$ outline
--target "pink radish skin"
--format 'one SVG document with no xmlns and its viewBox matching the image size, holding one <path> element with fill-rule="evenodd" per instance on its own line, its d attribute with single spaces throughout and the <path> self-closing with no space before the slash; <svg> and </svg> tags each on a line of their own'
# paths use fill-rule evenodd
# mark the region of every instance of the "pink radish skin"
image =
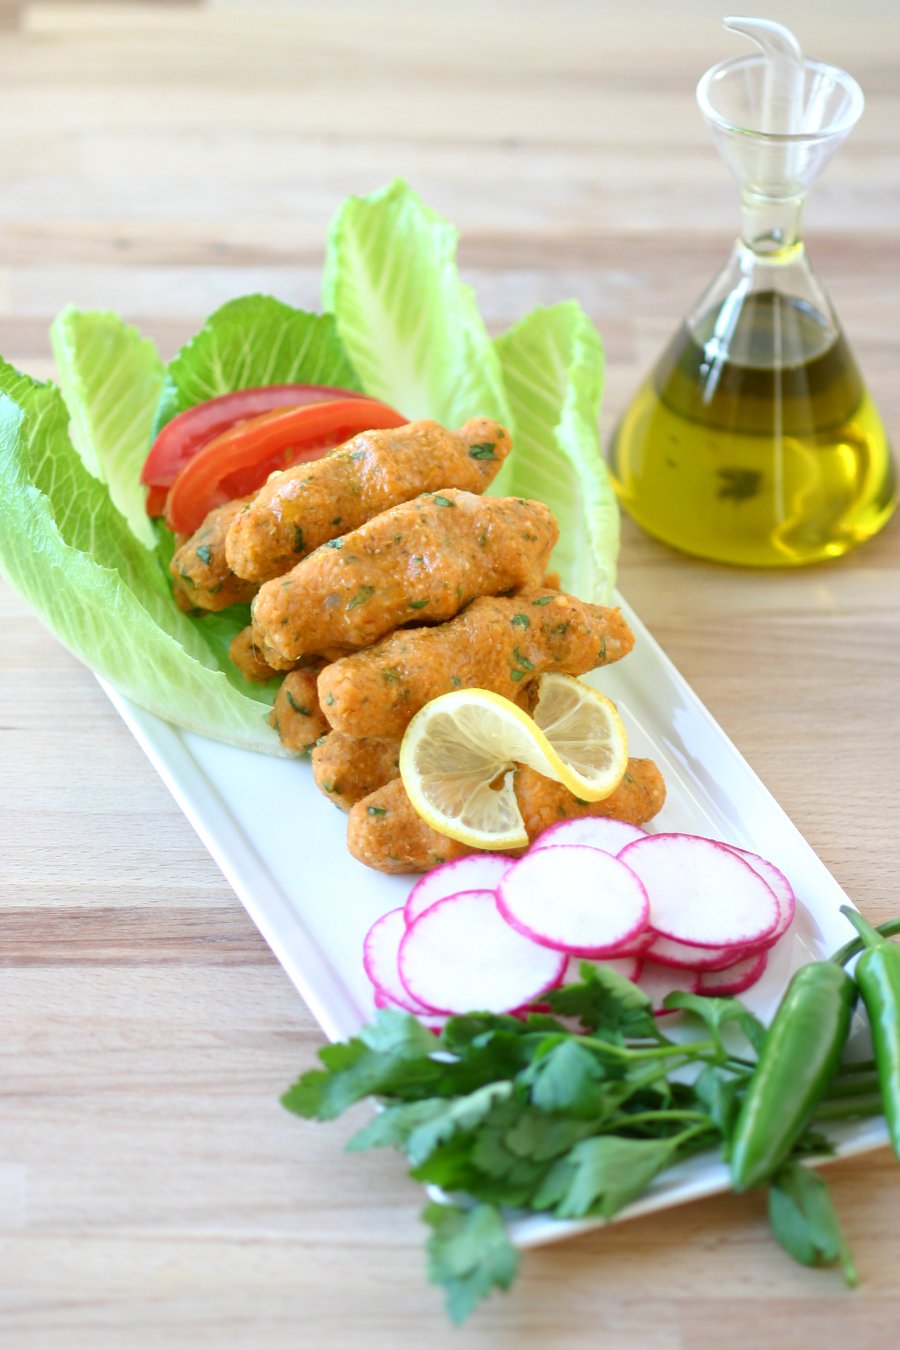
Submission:
<svg viewBox="0 0 900 1350">
<path fill-rule="evenodd" d="M 731 850 L 739 856 L 760 875 L 774 893 L 780 911 L 779 920 L 774 931 L 765 940 L 765 946 L 772 946 L 786 932 L 795 917 L 796 907 L 796 896 L 786 876 L 773 864 L 761 856 L 733 845 L 727 845 Z"/>
<path fill-rule="evenodd" d="M 493 853 L 474 853 L 457 860 L 445 863 L 422 876 L 412 889 L 404 907 L 408 926 L 422 913 L 440 900 L 462 892 L 494 889 L 505 871 L 511 867 L 515 860 L 505 855 Z"/>
<path fill-rule="evenodd" d="M 376 995 L 376 1006 L 382 1006 L 378 1001 L 379 994 L 388 1000 L 388 1005 L 396 1005 L 409 1012 L 420 1015 L 428 1011 L 422 1004 L 411 998 L 401 981 L 398 972 L 398 957 L 399 945 L 407 930 L 403 908 L 398 908 L 388 912 L 377 920 L 368 931 L 363 945 L 363 966 L 366 974 L 374 987 Z"/>
<path fill-rule="evenodd" d="M 735 963 L 731 967 L 715 972 L 700 972 L 698 993 L 709 996 L 733 996 L 743 993 L 755 984 L 765 972 L 768 960 L 768 954 L 765 950 Z"/>
<path fill-rule="evenodd" d="M 497 906 L 503 917 L 516 931 L 540 945 L 576 956 L 599 957 L 614 955 L 647 927 L 649 904 L 646 892 L 638 877 L 620 859 L 589 846 L 568 845 L 529 852 L 504 874 L 497 888 Z"/>
<path fill-rule="evenodd" d="M 637 986 L 650 998 L 654 1014 L 658 1016 L 668 1015 L 678 1010 L 663 1008 L 663 1001 L 667 995 L 677 990 L 694 994 L 699 992 L 700 975 L 686 970 L 679 971 L 647 961 L 643 964 Z"/>
<path fill-rule="evenodd" d="M 499 912 L 492 889 L 459 893 L 433 904 L 410 925 L 400 943 L 398 962 L 399 975 L 408 996 L 432 1011 L 451 1015 L 479 1011 L 506 1013 L 538 1001 L 541 995 L 559 983 L 566 965 L 566 956 L 534 943 L 509 926 Z"/>
<path fill-rule="evenodd" d="M 686 969 L 696 971 L 717 971 L 727 968 L 745 957 L 750 949 L 746 944 L 717 948 L 706 948 L 679 942 L 669 938 L 657 936 L 645 955 L 655 963 L 677 969 Z"/>
<path fill-rule="evenodd" d="M 619 858 L 640 877 L 650 898 L 649 924 L 661 935 L 692 946 L 715 948 L 759 945 L 774 932 L 780 920 L 780 908 L 772 889 L 755 870 L 728 846 L 706 838 L 684 834 L 671 833 L 651 835 L 626 846 Z"/>
<path fill-rule="evenodd" d="M 538 836 L 529 849 L 529 853 L 549 847 L 579 845 L 592 847 L 616 855 L 629 843 L 646 836 L 646 832 L 636 825 L 610 817 L 585 817 L 559 822 L 549 827 Z"/>
</svg>

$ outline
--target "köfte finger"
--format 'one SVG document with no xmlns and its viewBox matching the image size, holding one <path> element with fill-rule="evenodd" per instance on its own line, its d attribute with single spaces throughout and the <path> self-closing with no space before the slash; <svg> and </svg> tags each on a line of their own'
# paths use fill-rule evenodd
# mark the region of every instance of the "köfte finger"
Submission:
<svg viewBox="0 0 900 1350">
<path fill-rule="evenodd" d="M 334 647 L 349 651 L 366 647 L 399 626 L 412 621 L 440 622 L 453 616 L 475 597 L 538 586 L 559 533 L 556 521 L 545 504 L 516 498 L 482 497 L 450 488 L 391 508 L 348 535 L 332 541 L 285 575 L 262 585 L 252 608 L 255 639 L 290 661 Z"/>
<path fill-rule="evenodd" d="M 417 815 L 409 801 L 401 779 L 397 778 L 355 804 L 349 813 L 347 843 L 351 855 L 369 867 L 387 873 L 423 872 L 474 851 L 468 846 L 440 834 Z M 531 842 L 549 825 L 565 819 L 587 816 L 609 816 L 642 826 L 660 811 L 665 801 L 665 783 L 652 759 L 629 759 L 626 775 L 619 787 L 605 800 L 592 803 L 582 802 L 561 785 L 545 778 L 526 766 L 518 768 L 515 779 L 516 796 Z"/>
<path fill-rule="evenodd" d="M 344 811 L 349 811 L 353 805 L 399 775 L 400 739 L 395 737 L 382 738 L 372 737 L 359 738 L 332 731 L 316 745 L 311 754 L 313 777 L 320 791 Z"/>
<path fill-rule="evenodd" d="M 328 732 L 328 725 L 318 701 L 317 688 L 317 679 L 322 663 L 314 663 L 308 666 L 290 671 L 285 677 L 279 690 L 269 719 L 284 746 L 303 752 L 310 752 L 320 738 Z"/>
<path fill-rule="evenodd" d="M 229 657 L 246 680 L 255 683 L 265 683 L 280 676 L 281 672 L 267 663 L 263 655 L 254 643 L 250 626 L 246 626 L 234 637 L 229 646 Z"/>
<path fill-rule="evenodd" d="M 214 509 L 205 519 L 198 530 L 177 548 L 170 565 L 170 572 L 182 594 L 192 607 L 218 612 L 236 603 L 245 603 L 251 600 L 257 589 L 256 583 L 241 578 L 233 572 L 226 558 L 225 540 L 232 522 L 243 509 L 249 498 L 240 498 Z"/>
<path fill-rule="evenodd" d="M 318 742 L 311 755 L 314 780 L 321 791 L 343 810 L 349 811 L 356 802 L 399 776 L 399 758 L 402 736 L 359 737 L 332 730 Z M 531 714 L 537 699 L 537 686 L 526 686 L 514 701 Z M 327 713 L 332 711 L 326 697 Z"/>
<path fill-rule="evenodd" d="M 486 418 L 472 418 L 458 431 L 447 430 L 433 421 L 421 420 L 394 429 L 365 431 L 318 460 L 301 464 L 272 476 L 249 507 L 236 516 L 228 537 L 227 552 L 230 566 L 242 577 L 261 582 L 283 574 L 324 542 L 355 529 L 383 511 L 426 492 L 453 487 L 480 494 L 491 483 L 511 448 L 510 433 L 499 424 Z"/>
<path fill-rule="evenodd" d="M 484 688 L 513 699 L 544 672 L 553 671 L 576 676 L 622 658 L 632 649 L 634 637 L 620 611 L 589 604 L 564 593 L 543 588 L 510 597 L 478 598 L 452 620 L 434 627 L 399 630 L 373 646 L 329 665 L 320 676 L 320 691 L 331 725 L 340 731 L 365 736 L 401 735 L 415 713 L 432 699 L 455 688 Z"/>
</svg>

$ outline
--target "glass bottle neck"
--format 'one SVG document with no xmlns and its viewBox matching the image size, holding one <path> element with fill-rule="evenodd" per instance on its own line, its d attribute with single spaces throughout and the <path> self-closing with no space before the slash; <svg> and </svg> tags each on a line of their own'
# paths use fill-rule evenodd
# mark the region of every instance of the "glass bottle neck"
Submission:
<svg viewBox="0 0 900 1350">
<path fill-rule="evenodd" d="M 791 197 L 771 197 L 750 189 L 743 189 L 741 196 L 742 227 L 741 232 L 742 243 L 757 256 L 768 257 L 790 250 L 799 243 L 803 208 L 805 199 L 803 194 Z"/>
</svg>

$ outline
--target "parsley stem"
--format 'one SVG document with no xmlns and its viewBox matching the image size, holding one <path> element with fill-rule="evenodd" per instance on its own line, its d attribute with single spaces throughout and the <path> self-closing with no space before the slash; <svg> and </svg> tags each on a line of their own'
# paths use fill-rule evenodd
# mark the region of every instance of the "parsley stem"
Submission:
<svg viewBox="0 0 900 1350">
<path fill-rule="evenodd" d="M 877 1074 L 871 1071 L 865 1075 L 860 1075 L 848 1080 L 833 1080 L 826 1091 L 825 1096 L 827 1100 L 870 1095 L 881 1090 Z"/>
<path fill-rule="evenodd" d="M 826 1104 L 817 1110 L 813 1118 L 814 1122 L 852 1117 L 862 1117 L 876 1116 L 883 1113 L 883 1105 L 880 1095 L 872 1101 L 861 1101 L 852 1098 L 848 1100 L 834 1102 L 830 1104 Z"/>
<path fill-rule="evenodd" d="M 689 1058 L 693 1055 L 699 1055 L 703 1052 L 715 1050 L 715 1043 L 711 1040 L 682 1044 L 668 1042 L 664 1045 L 645 1049 L 632 1049 L 589 1036 L 580 1037 L 580 1043 L 585 1046 L 630 1060 L 657 1059 L 674 1056 L 685 1056 Z"/>
<path fill-rule="evenodd" d="M 691 1120 L 702 1121 L 706 1125 L 710 1124 L 710 1117 L 702 1112 L 674 1108 L 650 1110 L 630 1115 L 625 1114 L 616 1123 L 618 1128 L 646 1122 L 664 1120 Z"/>
<path fill-rule="evenodd" d="M 679 1148 L 685 1143 L 697 1137 L 711 1133 L 719 1134 L 719 1130 L 709 1117 L 704 1117 L 704 1123 L 690 1127 L 671 1137 L 668 1142 Z"/>
<path fill-rule="evenodd" d="M 841 1064 L 833 1081 L 842 1081 L 846 1076 L 870 1073 L 876 1069 L 876 1063 L 874 1059 L 869 1059 Z"/>
</svg>

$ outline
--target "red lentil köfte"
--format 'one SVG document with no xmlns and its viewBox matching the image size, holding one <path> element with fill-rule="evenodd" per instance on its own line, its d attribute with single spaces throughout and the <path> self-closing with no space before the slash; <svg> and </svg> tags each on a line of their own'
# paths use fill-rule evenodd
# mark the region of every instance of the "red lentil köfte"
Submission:
<svg viewBox="0 0 900 1350">
<path fill-rule="evenodd" d="M 539 586 L 559 533 L 555 518 L 543 503 L 516 498 L 482 497 L 463 491 L 447 488 L 388 509 L 352 533 L 331 541 L 295 566 L 287 575 L 263 584 L 253 605 L 254 639 L 289 660 L 335 648 L 348 652 L 366 647 L 404 623 L 447 620 L 477 597 Z"/>
<path fill-rule="evenodd" d="M 410 802 L 401 779 L 397 778 L 355 804 L 349 813 L 347 843 L 351 855 L 369 867 L 387 873 L 420 873 L 474 851 L 471 847 L 440 834 L 418 816 Z M 626 774 L 614 792 L 601 802 L 583 803 L 560 784 L 547 779 L 528 767 L 519 767 L 515 779 L 516 798 L 531 842 L 549 825 L 565 819 L 587 816 L 609 816 L 642 826 L 660 811 L 666 797 L 662 774 L 651 759 L 629 758 Z"/>
<path fill-rule="evenodd" d="M 429 420 L 416 421 L 397 428 L 362 432 L 318 460 L 299 464 L 272 476 L 247 508 L 236 515 L 228 535 L 227 554 L 230 566 L 239 576 L 259 582 L 280 576 L 326 541 L 356 529 L 379 513 L 428 492 L 450 487 L 481 494 L 495 477 L 512 446 L 509 430 L 487 418 L 472 418 L 458 431 L 448 430 Z"/>
<path fill-rule="evenodd" d="M 542 588 L 509 597 L 484 597 L 475 600 L 453 619 L 437 626 L 398 630 L 371 647 L 328 665 L 320 677 L 319 691 L 332 727 L 357 736 L 400 736 L 416 712 L 430 700 L 456 688 L 483 688 L 516 700 L 523 687 L 550 671 L 576 676 L 622 658 L 632 649 L 634 638 L 620 610 L 590 604 L 564 593 Z"/>
</svg>

